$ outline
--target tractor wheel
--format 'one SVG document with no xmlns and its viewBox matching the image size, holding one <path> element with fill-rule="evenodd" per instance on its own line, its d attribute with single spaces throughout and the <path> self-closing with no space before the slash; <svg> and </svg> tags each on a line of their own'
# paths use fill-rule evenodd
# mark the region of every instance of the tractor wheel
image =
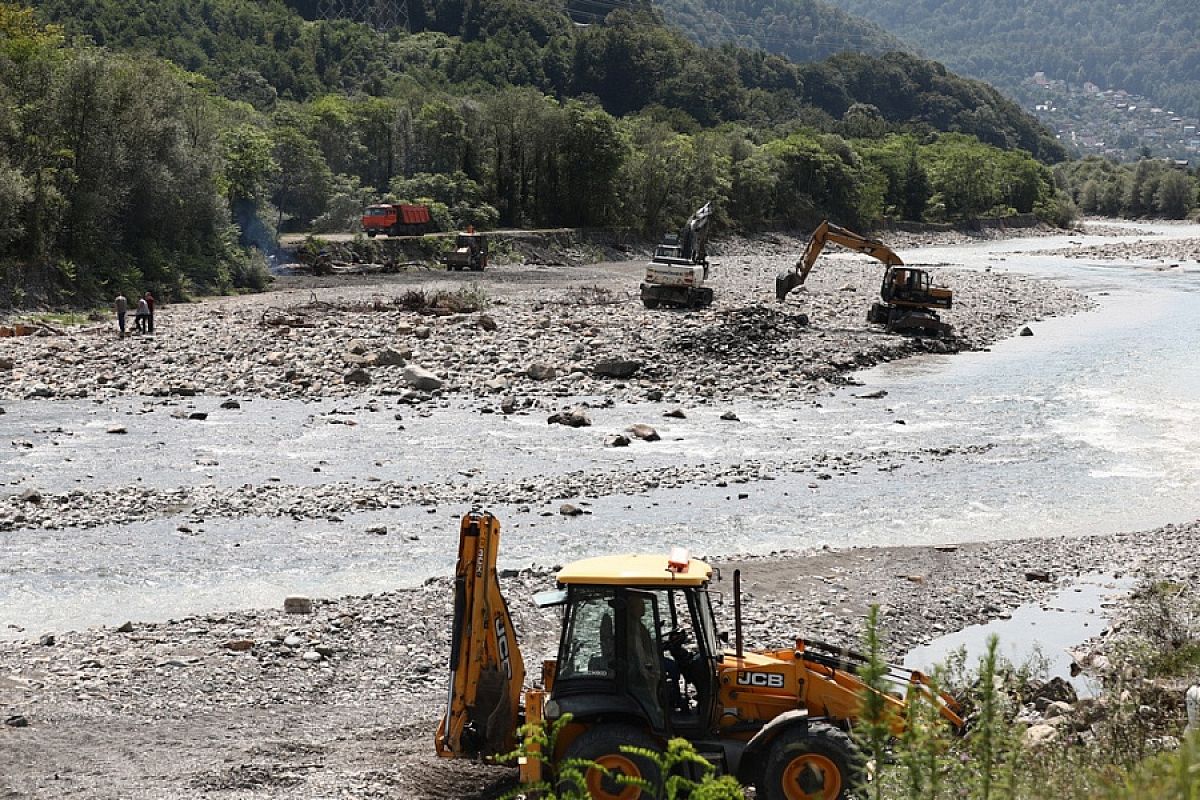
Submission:
<svg viewBox="0 0 1200 800">
<path fill-rule="evenodd" d="M 642 302 L 645 308 L 653 310 L 659 308 L 659 300 L 654 298 L 643 298 Z"/>
<path fill-rule="evenodd" d="M 635 800 L 652 798 L 660 783 L 659 768 L 654 762 L 639 755 L 623 751 L 622 746 L 651 750 L 660 749 L 653 739 L 639 728 L 624 724 L 596 724 L 586 730 L 568 747 L 560 764 L 575 759 L 592 762 L 607 770 L 608 774 L 594 768 L 587 769 L 582 775 L 567 776 L 559 775 L 558 790 L 560 794 L 575 794 L 589 797 L 593 800 Z M 655 790 L 645 791 L 640 787 L 617 780 L 618 774 L 646 781 Z M 577 785 L 581 776 L 584 786 Z"/>
<path fill-rule="evenodd" d="M 757 784 L 757 796 L 762 800 L 847 800 L 853 796 L 860 779 L 861 755 L 847 734 L 839 729 L 823 723 L 812 723 L 806 728 L 795 728 L 783 732 L 772 744 L 767 756 L 765 768 Z"/>
<path fill-rule="evenodd" d="M 368 238 L 372 239 L 376 236 L 376 232 L 374 231 L 367 231 L 366 234 Z"/>
</svg>

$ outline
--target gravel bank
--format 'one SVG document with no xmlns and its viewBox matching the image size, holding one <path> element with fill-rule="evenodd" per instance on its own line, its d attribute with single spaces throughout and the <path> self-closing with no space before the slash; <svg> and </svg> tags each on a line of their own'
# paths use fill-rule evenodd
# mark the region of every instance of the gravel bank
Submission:
<svg viewBox="0 0 1200 800">
<path fill-rule="evenodd" d="M 0 726 L 0 743 L 9 767 L 0 778 L 0 797 L 185 797 L 197 794 L 242 798 L 383 797 L 430 798 L 494 796 L 510 777 L 507 771 L 435 760 L 431 742 L 444 687 L 452 590 L 448 579 L 435 579 L 417 590 L 316 601 L 312 615 L 234 612 L 81 632 L 57 632 L 39 642 L 0 642 L 0 715 L 27 720 L 28 727 Z M 799 634 L 856 647 L 864 615 L 870 604 L 881 604 L 884 635 L 893 656 L 943 633 L 1002 615 L 1021 604 L 1040 600 L 1078 574 L 1097 571 L 1195 581 L 1200 571 L 1200 523 L 1133 534 L 1075 539 L 1000 542 L 936 548 L 889 548 L 718 561 L 727 576 L 736 565 L 745 573 L 747 645 L 778 645 Z M 553 654 L 557 619 L 525 602 L 532 592 L 551 586 L 553 576 L 525 571 L 504 579 L 528 665 Z M 719 607 L 722 629 L 731 628 L 731 608 Z"/>
</svg>

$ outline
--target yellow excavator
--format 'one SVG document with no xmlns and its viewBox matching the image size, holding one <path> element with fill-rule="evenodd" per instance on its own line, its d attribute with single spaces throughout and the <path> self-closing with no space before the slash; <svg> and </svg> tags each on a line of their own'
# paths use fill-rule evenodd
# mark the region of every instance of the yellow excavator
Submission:
<svg viewBox="0 0 1200 800">
<path fill-rule="evenodd" d="M 872 690 L 857 675 L 866 658 L 823 643 L 799 639 L 783 649 L 752 651 L 743 646 L 740 570 L 733 571 L 734 645 L 717 628 L 713 614 L 714 569 L 677 548 L 667 553 L 595 557 L 569 564 L 558 571 L 556 588 L 533 596 L 539 607 L 560 607 L 562 624 L 557 659 L 545 661 L 535 688 L 525 688 L 525 665 L 495 570 L 500 522 L 489 513 L 471 512 L 462 518 L 454 598 L 449 688 L 445 712 L 436 732 L 436 751 L 442 757 L 492 759 L 514 751 L 522 723 L 554 722 L 569 714 L 549 753 L 541 753 L 530 739 L 525 746 L 539 757 L 520 759 L 520 778 L 525 785 L 544 780 L 599 800 L 635 800 L 648 796 L 629 777 L 657 786 L 668 777 L 638 750 L 662 751 L 669 739 L 683 737 L 718 770 L 756 788 L 759 800 L 840 800 L 852 796 L 864 762 L 848 732 L 861 713 L 863 697 Z M 933 689 L 924 674 L 890 666 L 887 678 L 894 690 L 879 693 L 889 710 L 894 733 L 902 732 L 907 702 L 931 702 L 954 727 L 962 727 L 961 709 L 952 698 Z M 597 765 L 583 773 L 584 786 L 551 774 L 555 764 L 578 759 Z"/>
<path fill-rule="evenodd" d="M 783 302 L 789 293 L 804 283 L 826 244 L 832 242 L 872 257 L 884 264 L 886 268 L 880 290 L 881 301 L 873 304 L 868 313 L 868 322 L 886 326 L 889 331 L 944 337 L 952 335 L 952 327 L 941 321 L 935 309 L 950 309 L 954 293 L 948 288 L 933 285 L 930 275 L 923 270 L 905 266 L 897 254 L 885 244 L 824 220 L 814 231 L 800 260 L 788 271 L 780 273 L 776 280 L 777 301 Z"/>
</svg>

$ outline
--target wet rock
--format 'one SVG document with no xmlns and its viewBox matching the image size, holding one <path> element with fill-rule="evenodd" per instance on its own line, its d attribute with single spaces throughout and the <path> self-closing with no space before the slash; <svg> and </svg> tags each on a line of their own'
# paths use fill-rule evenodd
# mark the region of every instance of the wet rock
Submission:
<svg viewBox="0 0 1200 800">
<path fill-rule="evenodd" d="M 1023 337 L 1030 337 L 1034 335 L 1033 330 L 1027 326 L 1022 328 L 1019 335 Z"/>
<path fill-rule="evenodd" d="M 671 410 L 664 412 L 663 416 L 666 417 L 680 419 L 685 419 L 686 415 L 684 411 L 680 408 L 676 408 Z"/>
<path fill-rule="evenodd" d="M 393 350 L 391 347 L 386 347 L 375 354 L 375 366 L 380 367 L 402 367 L 408 363 L 408 359 L 412 357 L 412 353 L 408 351 Z"/>
<path fill-rule="evenodd" d="M 634 360 L 616 359 L 611 359 L 598 362 L 592 370 L 598 376 L 620 379 L 627 379 L 636 374 L 643 367 L 643 362 Z"/>
<path fill-rule="evenodd" d="M 13 715 L 7 717 L 5 720 L 5 725 L 14 728 L 24 728 L 29 726 L 29 721 L 24 715 Z"/>
<path fill-rule="evenodd" d="M 653 427 L 647 424 L 638 423 L 631 426 L 626 430 L 637 438 L 647 441 L 659 441 L 661 437 Z"/>
<path fill-rule="evenodd" d="M 187 419 L 195 421 L 203 421 L 207 420 L 208 414 L 205 412 L 189 412 Z"/>
<path fill-rule="evenodd" d="M 237 410 L 241 408 L 241 404 L 236 400 L 231 399 L 225 401 L 220 404 L 220 408 L 226 410 Z"/>
<path fill-rule="evenodd" d="M 1024 576 L 1027 581 L 1048 583 L 1053 580 L 1053 576 L 1049 571 L 1042 569 L 1031 569 L 1025 571 Z"/>
<path fill-rule="evenodd" d="M 414 364 L 404 368 L 402 378 L 408 387 L 421 391 L 432 391 L 442 388 L 444 381 L 432 372 Z"/>
<path fill-rule="evenodd" d="M 535 363 L 528 366 L 525 371 L 525 375 L 535 381 L 546 381 L 557 377 L 558 373 L 557 369 L 551 365 L 543 363 Z"/>
<path fill-rule="evenodd" d="M 583 509 L 573 504 L 567 503 L 563 503 L 559 509 L 559 513 L 563 516 L 573 517 L 581 515 L 585 513 Z"/>
<path fill-rule="evenodd" d="M 47 633 L 39 637 L 38 644 L 44 647 L 53 647 L 56 643 L 56 636 L 52 633 Z"/>
<path fill-rule="evenodd" d="M 1078 697 L 1075 688 L 1067 681 L 1060 677 L 1056 676 L 1043 683 L 1033 687 L 1032 700 L 1035 708 L 1040 711 L 1045 709 L 1051 702 L 1063 702 L 1069 704 L 1077 703 Z"/>
<path fill-rule="evenodd" d="M 369 385 L 371 382 L 371 377 L 367 370 L 360 367 L 348 371 L 343 377 L 344 383 L 351 385 Z"/>
<path fill-rule="evenodd" d="M 631 439 L 618 433 L 609 444 L 613 447 L 628 447 L 631 443 Z"/>
<path fill-rule="evenodd" d="M 485 331 L 492 332 L 497 330 L 498 326 L 494 318 L 487 314 L 480 314 L 477 320 L 477 324 L 479 328 Z"/>
<path fill-rule="evenodd" d="M 296 614 L 311 614 L 313 611 L 313 603 L 311 598 L 303 596 L 290 596 L 284 599 L 284 609 L 285 613 Z"/>
<path fill-rule="evenodd" d="M 17 499 L 22 502 L 34 504 L 39 504 L 43 501 L 43 496 L 41 492 L 35 489 L 28 489 L 18 494 Z"/>
<path fill-rule="evenodd" d="M 592 426 L 592 422 L 586 413 L 581 409 L 576 408 L 571 410 L 553 413 L 547 419 L 547 424 L 559 424 L 575 428 Z"/>
<path fill-rule="evenodd" d="M 720 420 L 725 421 L 741 421 L 737 414 L 731 411 L 727 411 L 720 415 Z"/>
</svg>

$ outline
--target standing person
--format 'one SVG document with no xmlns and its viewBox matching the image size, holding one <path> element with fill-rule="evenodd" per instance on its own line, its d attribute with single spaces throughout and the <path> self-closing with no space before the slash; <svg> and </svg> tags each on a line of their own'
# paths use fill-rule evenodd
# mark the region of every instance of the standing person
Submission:
<svg viewBox="0 0 1200 800">
<path fill-rule="evenodd" d="M 138 304 L 135 316 L 135 330 L 140 333 L 147 333 L 147 321 L 149 317 L 149 309 L 146 299 L 143 297 L 138 299 Z"/>
<path fill-rule="evenodd" d="M 155 302 L 154 298 L 151 292 L 147 291 L 144 296 L 148 309 L 147 325 L 149 333 L 153 334 L 154 330 L 154 324 Z"/>
<path fill-rule="evenodd" d="M 117 317 L 120 338 L 124 338 L 126 334 L 126 316 L 128 308 L 128 304 L 127 299 L 124 295 L 119 293 L 114 302 L 115 310 Z"/>
</svg>

